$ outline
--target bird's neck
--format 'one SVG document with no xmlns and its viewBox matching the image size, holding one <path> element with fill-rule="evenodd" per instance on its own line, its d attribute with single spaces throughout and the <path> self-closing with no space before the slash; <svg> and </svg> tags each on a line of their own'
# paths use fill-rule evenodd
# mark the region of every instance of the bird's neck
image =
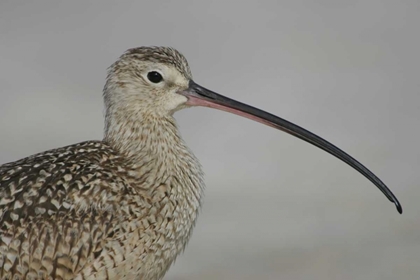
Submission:
<svg viewBox="0 0 420 280">
<path fill-rule="evenodd" d="M 158 116 L 148 112 L 132 114 L 128 116 L 115 112 L 111 115 L 107 114 L 106 119 L 104 141 L 121 154 L 128 158 L 132 159 L 140 157 L 149 156 L 157 157 L 169 152 L 175 147 L 179 148 L 185 146 L 183 141 L 177 128 L 176 122 L 172 116 Z"/>
<path fill-rule="evenodd" d="M 181 136 L 177 127 L 175 119 L 171 115 L 163 116 L 159 116 L 152 113 L 138 113 L 130 115 L 129 117 L 120 115 L 118 110 L 111 115 L 107 111 L 104 141 L 120 154 L 124 156 L 133 167 L 143 169 L 145 165 L 149 166 L 153 166 L 160 170 L 152 171 L 158 173 L 163 172 L 167 175 L 183 173 L 187 176 L 191 176 L 197 185 L 202 185 L 202 173 L 201 166 L 196 158 L 186 145 Z M 155 179 L 165 180 L 163 177 Z"/>
</svg>

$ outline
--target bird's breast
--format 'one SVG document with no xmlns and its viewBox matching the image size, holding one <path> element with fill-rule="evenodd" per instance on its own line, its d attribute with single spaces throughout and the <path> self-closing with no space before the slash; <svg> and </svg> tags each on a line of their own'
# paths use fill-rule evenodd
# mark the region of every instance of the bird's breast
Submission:
<svg viewBox="0 0 420 280">
<path fill-rule="evenodd" d="M 190 153 L 181 153 L 180 157 L 171 159 L 166 155 L 152 164 L 145 166 L 135 165 L 135 168 L 125 172 L 125 184 L 126 191 L 119 201 L 118 214 L 115 219 L 116 229 L 104 247 L 103 257 L 98 259 L 97 266 L 114 267 L 106 273 L 121 279 L 130 279 L 130 275 L 146 279 L 160 279 L 186 245 L 192 232 L 201 204 L 202 195 L 204 187 L 201 168 L 196 158 Z M 106 256 L 119 255 L 125 256 L 124 260 L 120 262 Z M 96 273 L 95 277 L 101 276 Z"/>
</svg>

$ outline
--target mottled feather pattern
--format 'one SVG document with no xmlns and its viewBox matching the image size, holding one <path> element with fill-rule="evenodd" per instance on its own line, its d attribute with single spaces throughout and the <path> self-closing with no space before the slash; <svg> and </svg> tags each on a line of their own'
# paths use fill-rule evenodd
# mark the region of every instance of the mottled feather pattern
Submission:
<svg viewBox="0 0 420 280">
<path fill-rule="evenodd" d="M 201 166 L 181 138 L 172 115 L 178 105 L 182 107 L 183 97 L 175 97 L 176 101 L 170 101 L 164 91 L 186 86 L 191 73 L 184 57 L 171 48 L 141 48 L 128 50 L 111 69 L 105 89 L 106 120 L 104 141 L 89 141 L 41 153 L 0 166 L 0 279 L 161 279 L 180 252 L 184 250 L 193 229 L 201 202 L 204 185 Z M 176 71 L 169 70 L 167 87 L 160 90 L 145 90 L 147 81 L 137 78 L 151 61 L 171 66 Z M 152 111 L 149 104 L 164 104 L 161 111 Z"/>
<path fill-rule="evenodd" d="M 146 267 L 138 267 L 139 262 L 153 267 L 148 269 L 153 272 L 160 265 L 159 271 L 165 272 L 169 266 L 163 255 L 167 254 L 171 259 L 183 249 L 186 243 L 183 239 L 189 236 L 199 205 L 197 193 L 193 193 L 183 196 L 183 190 L 175 187 L 182 184 L 177 176 L 166 174 L 161 183 L 150 186 L 146 177 L 155 171 L 151 169 L 146 172 L 137 172 L 135 166 L 104 143 L 97 141 L 90 141 L 38 154 L 19 161 L 2 165 L 0 171 L 0 237 L 0 266 L 2 279 L 26 279 L 36 279 L 50 276 L 54 279 L 72 279 L 76 277 L 83 279 L 116 279 L 134 275 Z M 125 265 L 124 275 L 118 274 L 114 268 Z M 144 260 L 122 257 L 130 254 L 144 258 Z M 138 274 L 146 279 L 146 275 Z"/>
<path fill-rule="evenodd" d="M 1 219 L 0 274 L 4 279 L 11 277 L 34 279 L 38 278 L 44 278 L 48 275 L 57 279 L 65 279 L 73 276 L 85 266 L 101 248 L 104 236 L 109 230 L 109 224 L 112 218 L 112 213 L 103 207 L 86 207 L 92 196 L 100 186 L 98 182 L 106 171 L 107 164 L 100 166 L 115 155 L 106 153 L 107 147 L 98 142 L 86 142 L 77 145 L 49 151 L 26 158 L 19 161 L 3 165 L 0 169 L 0 215 Z M 110 209 L 111 205 L 105 206 Z"/>
</svg>

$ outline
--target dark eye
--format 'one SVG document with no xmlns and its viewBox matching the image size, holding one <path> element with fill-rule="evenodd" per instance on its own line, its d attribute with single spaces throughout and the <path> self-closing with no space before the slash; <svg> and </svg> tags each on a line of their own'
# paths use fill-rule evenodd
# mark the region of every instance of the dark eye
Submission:
<svg viewBox="0 0 420 280">
<path fill-rule="evenodd" d="M 162 75 L 159 73 L 155 71 L 152 71 L 147 74 L 147 78 L 153 83 L 158 83 L 162 81 L 163 79 Z"/>
</svg>

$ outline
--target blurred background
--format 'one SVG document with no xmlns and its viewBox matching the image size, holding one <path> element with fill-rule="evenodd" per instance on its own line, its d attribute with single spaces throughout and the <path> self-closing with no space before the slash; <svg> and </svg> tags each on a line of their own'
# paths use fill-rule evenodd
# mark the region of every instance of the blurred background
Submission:
<svg viewBox="0 0 420 280">
<path fill-rule="evenodd" d="M 146 45 L 163 45 L 176 47 L 188 58 L 196 82 L 215 91 L 273 113 L 315 132 L 343 149 L 367 166 L 391 188 L 403 205 L 404 215 L 399 215 L 392 204 L 366 179 L 343 163 L 322 151 L 294 137 L 240 117 L 205 108 L 188 109 L 176 114 L 183 136 L 205 168 L 207 188 L 204 205 L 192 238 L 184 254 L 179 257 L 164 279 L 420 279 L 420 91 L 420 35 L 420 2 L 416 0 L 302 1 L 65 1 L 21 1 L 1 0 L 0 8 L 0 163 L 12 161 L 42 151 L 86 140 L 101 139 L 103 127 L 102 89 L 107 68 L 128 48 Z"/>
</svg>

